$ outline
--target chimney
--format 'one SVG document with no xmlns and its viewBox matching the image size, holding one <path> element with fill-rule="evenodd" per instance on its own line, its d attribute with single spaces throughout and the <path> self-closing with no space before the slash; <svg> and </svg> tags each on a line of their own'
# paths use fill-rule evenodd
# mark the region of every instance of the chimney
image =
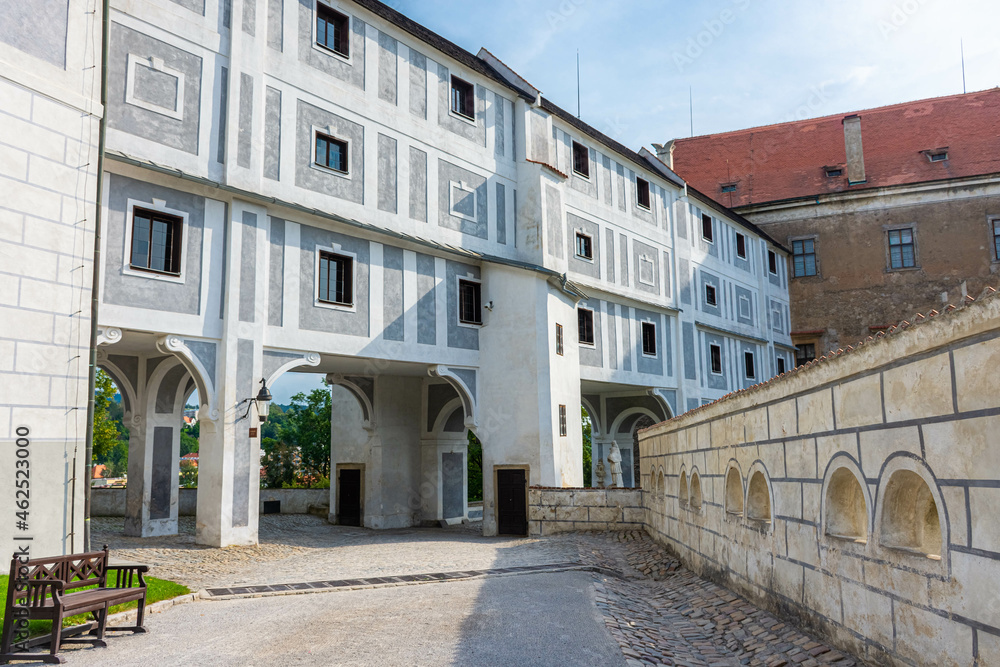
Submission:
<svg viewBox="0 0 1000 667">
<path fill-rule="evenodd" d="M 671 169 L 674 169 L 673 158 L 673 154 L 675 146 L 675 140 L 671 140 L 664 144 L 652 144 L 658 158 Z"/>
<path fill-rule="evenodd" d="M 845 146 L 848 184 L 852 185 L 864 183 L 866 179 L 862 141 L 861 118 L 858 114 L 845 117 L 842 122 L 844 126 Z"/>
</svg>

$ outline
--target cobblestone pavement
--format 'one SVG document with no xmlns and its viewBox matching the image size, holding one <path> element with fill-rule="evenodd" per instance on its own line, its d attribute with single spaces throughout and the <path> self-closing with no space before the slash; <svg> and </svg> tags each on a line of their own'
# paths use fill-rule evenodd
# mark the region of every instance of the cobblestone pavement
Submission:
<svg viewBox="0 0 1000 667">
<path fill-rule="evenodd" d="M 815 667 L 819 665 L 854 666 L 858 661 L 833 649 L 721 587 L 699 578 L 681 566 L 664 548 L 640 531 L 613 533 L 571 533 L 540 538 L 482 538 L 477 524 L 462 527 L 376 531 L 330 525 L 320 518 L 304 515 L 261 516 L 259 546 L 213 549 L 194 544 L 194 519 L 182 516 L 179 536 L 140 539 L 121 536 L 121 519 L 93 519 L 93 543 L 111 545 L 114 558 L 150 563 L 152 575 L 179 581 L 194 589 L 252 584 L 296 583 L 328 579 L 359 578 L 575 562 L 597 568 L 593 576 L 598 611 L 629 665 L 679 665 L 691 667 Z"/>
</svg>

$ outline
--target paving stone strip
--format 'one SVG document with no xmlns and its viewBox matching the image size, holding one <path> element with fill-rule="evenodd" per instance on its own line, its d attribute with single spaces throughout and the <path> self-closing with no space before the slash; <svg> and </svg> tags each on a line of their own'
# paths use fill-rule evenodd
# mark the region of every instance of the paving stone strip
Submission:
<svg viewBox="0 0 1000 667">
<path fill-rule="evenodd" d="M 598 568 L 584 565 L 578 562 L 548 564 L 439 573 L 433 573 L 325 581 L 205 589 L 202 598 L 215 600 L 295 594 L 300 594 L 419 584 L 434 583 L 487 577 L 572 571 L 597 571 Z"/>
</svg>

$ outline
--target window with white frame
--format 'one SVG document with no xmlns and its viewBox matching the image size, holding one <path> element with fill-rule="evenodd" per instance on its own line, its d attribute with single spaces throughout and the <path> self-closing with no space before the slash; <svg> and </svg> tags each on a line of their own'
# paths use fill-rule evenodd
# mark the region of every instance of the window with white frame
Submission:
<svg viewBox="0 0 1000 667">
<path fill-rule="evenodd" d="M 556 353 L 557 355 L 562 356 L 564 355 L 564 330 L 562 324 L 556 323 L 555 335 Z"/>
<path fill-rule="evenodd" d="M 315 134 L 315 150 L 314 163 L 321 167 L 345 174 L 349 171 L 348 153 L 349 149 L 348 142 L 317 130 Z"/>
<path fill-rule="evenodd" d="M 747 252 L 746 235 L 736 232 L 736 252 L 738 257 L 743 259 L 747 259 Z"/>
<path fill-rule="evenodd" d="M 755 354 L 750 351 L 744 351 L 744 359 L 745 375 L 747 379 L 756 379 L 756 371 Z"/>
<path fill-rule="evenodd" d="M 636 176 L 637 205 L 642 208 L 649 210 L 651 209 L 651 205 L 650 184 L 648 180 Z"/>
<path fill-rule="evenodd" d="M 567 407 L 563 404 L 558 405 L 559 429 L 559 436 L 567 436 L 568 432 Z"/>
<path fill-rule="evenodd" d="M 348 16 L 336 11 L 319 1 L 316 6 L 316 43 L 321 46 L 334 52 L 346 58 L 350 56 L 350 22 Z"/>
<path fill-rule="evenodd" d="M 780 375 L 786 373 L 786 362 L 783 356 L 776 359 L 777 365 L 777 374 Z"/>
<path fill-rule="evenodd" d="M 590 178 L 590 168 L 589 149 L 585 146 L 573 140 L 572 145 L 573 167 L 574 173 L 584 178 Z"/>
<path fill-rule="evenodd" d="M 777 264 L 777 258 L 776 253 L 772 250 L 768 250 L 768 264 L 769 272 L 774 275 L 777 275 L 778 271 Z"/>
<path fill-rule="evenodd" d="M 717 295 L 717 289 L 714 285 L 706 284 L 705 287 L 705 301 L 707 305 L 712 306 L 718 306 Z"/>
<path fill-rule="evenodd" d="M 576 256 L 588 260 L 593 260 L 593 241 L 590 235 L 578 231 L 575 236 L 576 242 Z"/>
<path fill-rule="evenodd" d="M 481 283 L 471 280 L 459 279 L 459 322 L 463 324 L 478 325 L 482 325 L 481 287 Z"/>
<path fill-rule="evenodd" d="M 451 111 L 456 114 L 469 120 L 475 120 L 475 85 L 456 76 L 452 75 L 451 80 Z"/>
<path fill-rule="evenodd" d="M 893 270 L 915 267 L 915 252 L 914 231 L 912 227 L 902 228 L 903 229 L 889 230 L 887 234 L 889 261 L 889 268 Z"/>
<path fill-rule="evenodd" d="M 136 207 L 132 209 L 130 268 L 142 271 L 177 276 L 181 274 L 181 265 L 183 234 L 183 217 L 149 209 Z"/>
<path fill-rule="evenodd" d="M 714 242 L 714 232 L 712 219 L 710 215 L 706 214 L 702 214 L 702 236 L 705 241 Z"/>
<path fill-rule="evenodd" d="M 590 346 L 595 346 L 594 317 L 594 311 L 590 309 L 578 307 L 578 332 L 579 344 Z"/>
<path fill-rule="evenodd" d="M 643 355 L 647 356 L 656 357 L 657 351 L 656 324 L 652 322 L 641 322 L 642 351 Z"/>
<path fill-rule="evenodd" d="M 349 256 L 327 251 L 320 251 L 319 258 L 317 296 L 318 300 L 323 303 L 345 306 L 353 306 L 354 280 L 354 259 Z"/>
<path fill-rule="evenodd" d="M 722 350 L 720 345 L 714 344 L 710 344 L 710 365 L 712 374 L 722 375 Z"/>
</svg>

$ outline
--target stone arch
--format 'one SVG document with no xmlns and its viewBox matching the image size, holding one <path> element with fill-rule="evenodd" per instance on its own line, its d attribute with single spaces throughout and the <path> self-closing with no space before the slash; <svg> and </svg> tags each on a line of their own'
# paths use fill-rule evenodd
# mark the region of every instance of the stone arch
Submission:
<svg viewBox="0 0 1000 667">
<path fill-rule="evenodd" d="M 470 386 L 469 382 L 475 383 L 475 370 L 437 365 L 428 369 L 428 374 L 432 377 L 443 379 L 456 390 L 463 403 L 466 426 L 475 433 L 475 429 L 478 423 L 478 416 L 476 407 L 476 392 L 474 386 Z"/>
<path fill-rule="evenodd" d="M 169 335 L 158 338 L 155 346 L 161 353 L 171 355 L 177 359 L 187 370 L 196 383 L 201 403 L 198 419 L 216 421 L 221 417 L 215 385 L 213 381 L 214 373 L 210 373 L 202 361 L 179 336 Z"/>
<path fill-rule="evenodd" d="M 659 422 L 660 418 L 652 411 L 645 407 L 632 407 L 624 410 L 618 414 L 613 423 L 611 428 L 607 433 L 612 436 L 619 434 L 621 428 L 626 419 L 635 415 L 642 415 L 651 419 L 654 424 Z"/>
<path fill-rule="evenodd" d="M 832 458 L 827 467 L 824 479 L 821 501 L 821 529 L 823 535 L 863 542 L 867 542 L 871 523 L 870 510 L 872 506 L 870 492 L 860 467 L 854 458 L 842 452 Z"/>
<path fill-rule="evenodd" d="M 99 368 L 103 370 L 110 376 L 122 395 L 124 404 L 122 407 L 126 419 L 130 419 L 136 414 L 136 410 L 139 408 L 137 390 L 128 379 L 128 374 L 109 359 L 99 351 L 97 358 L 97 364 Z"/>
<path fill-rule="evenodd" d="M 375 428 L 374 407 L 374 378 L 363 376 L 345 376 L 338 374 L 329 374 L 326 379 L 330 385 L 343 387 L 356 399 L 362 411 L 362 427 L 367 431 L 372 432 Z"/>
<path fill-rule="evenodd" d="M 444 405 L 436 417 L 431 433 L 438 437 L 452 435 L 466 437 L 467 430 L 471 430 L 466 425 L 464 408 L 464 404 L 461 398 L 454 398 Z"/>
<path fill-rule="evenodd" d="M 745 518 L 749 521 L 762 526 L 773 527 L 773 491 L 768 473 L 763 463 L 759 460 L 752 465 L 748 474 L 748 479 L 745 504 Z"/>
<path fill-rule="evenodd" d="M 742 516 L 744 513 L 744 490 L 742 473 L 740 469 L 738 461 L 732 459 L 729 463 L 726 475 L 725 484 L 725 512 L 729 515 Z"/>
<path fill-rule="evenodd" d="M 604 433 L 601 427 L 601 423 L 599 413 L 593 404 L 585 397 L 581 397 L 581 403 L 583 407 L 587 411 L 591 424 L 591 434 L 592 440 L 596 438 L 601 437 Z"/>
<path fill-rule="evenodd" d="M 685 507 L 688 505 L 689 495 L 689 490 L 688 477 L 686 467 L 682 465 L 679 478 L 678 495 L 678 500 L 681 506 Z"/>
<path fill-rule="evenodd" d="M 946 508 L 934 475 L 922 460 L 907 454 L 897 454 L 886 461 L 880 475 L 877 504 L 879 520 L 874 527 L 878 545 L 908 552 L 946 563 L 948 557 L 949 529 Z"/>
<path fill-rule="evenodd" d="M 693 467 L 690 476 L 690 481 L 689 504 L 692 510 L 697 511 L 701 510 L 703 502 L 703 497 L 700 474 L 697 467 Z"/>
</svg>

